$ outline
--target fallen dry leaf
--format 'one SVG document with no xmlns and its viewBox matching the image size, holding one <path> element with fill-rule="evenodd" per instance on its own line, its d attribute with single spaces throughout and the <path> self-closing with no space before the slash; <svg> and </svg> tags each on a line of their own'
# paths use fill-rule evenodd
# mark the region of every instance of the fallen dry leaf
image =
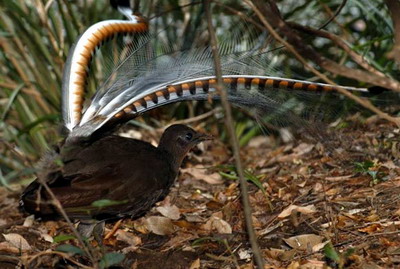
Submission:
<svg viewBox="0 0 400 269">
<path fill-rule="evenodd" d="M 174 205 L 170 206 L 171 205 L 163 205 L 165 206 L 160 206 L 156 208 L 157 211 L 163 215 L 163 216 L 173 220 L 178 220 L 180 217 L 180 211 L 178 207 Z"/>
<path fill-rule="evenodd" d="M 172 222 L 169 218 L 157 216 L 151 216 L 145 220 L 145 224 L 148 230 L 158 235 L 166 235 L 171 234 L 175 231 L 174 226 Z"/>
<path fill-rule="evenodd" d="M 308 260 L 301 264 L 302 265 L 298 268 L 303 269 L 320 269 L 329 268 L 328 266 L 327 268 L 326 262 L 322 261 L 312 260 Z"/>
<path fill-rule="evenodd" d="M 180 247 L 181 246 L 184 244 L 186 249 L 194 250 L 191 247 L 186 245 L 188 241 L 189 242 L 190 241 L 198 238 L 198 236 L 193 233 L 187 232 L 179 232 L 174 236 L 170 239 L 172 240 L 170 240 L 164 244 L 164 247 L 167 247 L 167 249 Z"/>
<path fill-rule="evenodd" d="M 399 216 L 400 216 L 400 209 L 399 209 L 395 211 L 394 214 L 394 215 Z"/>
<path fill-rule="evenodd" d="M 371 234 L 373 233 L 382 231 L 382 227 L 381 224 L 373 224 L 369 226 L 366 226 L 368 227 L 358 229 L 358 231 L 365 233 Z"/>
<path fill-rule="evenodd" d="M 195 223 L 193 223 L 189 221 L 184 220 L 181 220 L 177 221 L 173 221 L 173 223 L 174 225 L 179 227 L 182 228 L 189 230 L 194 230 L 198 229 L 198 225 Z"/>
<path fill-rule="evenodd" d="M 199 166 L 189 167 L 190 168 L 181 169 L 182 174 L 183 173 L 187 173 L 193 176 L 194 178 L 203 180 L 209 184 L 222 184 L 223 182 L 221 175 L 218 173 L 207 174 L 207 168 L 206 170 L 203 166 L 197 165 Z"/>
<path fill-rule="evenodd" d="M 297 261 L 292 261 L 287 268 L 288 269 L 296 269 L 300 268 L 300 263 Z"/>
<path fill-rule="evenodd" d="M 142 241 L 140 237 L 136 236 L 132 233 L 120 229 L 116 231 L 115 235 L 117 240 L 120 241 L 127 243 L 129 246 L 120 250 L 124 253 L 133 252 L 137 250 L 138 246 L 142 244 Z"/>
<path fill-rule="evenodd" d="M 204 230 L 210 231 L 214 229 L 216 229 L 218 233 L 225 234 L 231 234 L 232 232 L 232 228 L 229 223 L 219 217 L 213 216 L 202 226 Z"/>
<path fill-rule="evenodd" d="M 256 136 L 249 141 L 248 145 L 249 147 L 258 148 L 261 146 L 267 146 L 271 144 L 271 138 L 267 136 Z"/>
<path fill-rule="evenodd" d="M 372 269 L 382 269 L 387 267 L 382 267 L 373 262 L 368 262 L 362 261 L 364 262 L 360 265 L 361 267 L 359 268 Z"/>
<path fill-rule="evenodd" d="M 324 248 L 330 241 L 327 241 L 320 243 L 313 246 L 312 248 L 312 252 L 316 253 L 317 252 L 318 252 Z"/>
<path fill-rule="evenodd" d="M 41 233 L 40 235 L 43 240 L 47 242 L 53 243 L 54 241 L 53 237 L 46 233 Z"/>
<path fill-rule="evenodd" d="M 287 217 L 291 215 L 292 211 L 296 211 L 305 214 L 312 214 L 317 212 L 317 211 L 314 205 L 310 205 L 303 207 L 302 206 L 290 205 L 290 206 L 283 210 L 278 216 L 278 218 L 282 218 L 280 219 Z"/>
<path fill-rule="evenodd" d="M 24 227 L 31 227 L 33 225 L 34 219 L 34 215 L 29 215 L 31 216 L 26 217 L 23 224 Z"/>
<path fill-rule="evenodd" d="M 284 261 L 291 261 L 296 253 L 296 251 L 292 249 L 293 250 L 285 250 L 281 249 L 271 248 L 272 249 L 265 250 L 265 253 L 271 258 L 275 260 Z"/>
<path fill-rule="evenodd" d="M 247 260 L 251 259 L 252 255 L 252 253 L 250 249 L 244 249 L 242 248 L 238 250 L 238 255 L 240 260 Z"/>
<path fill-rule="evenodd" d="M 15 247 L 11 244 L 8 242 L 0 242 L 0 252 L 2 252 L 18 254 L 20 253 L 20 249 L 19 249 Z"/>
<path fill-rule="evenodd" d="M 199 258 L 197 259 L 191 264 L 190 269 L 200 269 L 200 260 Z"/>
<path fill-rule="evenodd" d="M 3 235 L 8 243 L 10 243 L 10 245 L 19 249 L 22 251 L 26 251 L 31 250 L 31 248 L 30 244 L 26 241 L 27 240 L 20 235 L 15 233 L 11 233 L 9 234 L 3 234 Z"/>
<path fill-rule="evenodd" d="M 288 245 L 294 249 L 305 251 L 306 250 L 312 250 L 313 247 L 317 245 L 322 243 L 324 239 L 324 237 L 313 234 L 304 234 L 302 235 L 294 236 L 289 238 L 283 239 Z"/>
<path fill-rule="evenodd" d="M 141 244 L 142 242 L 141 238 L 137 236 L 136 236 L 132 233 L 128 232 L 124 230 L 118 229 L 115 234 L 116 238 L 118 241 L 122 241 L 132 246 L 136 246 Z"/>
</svg>

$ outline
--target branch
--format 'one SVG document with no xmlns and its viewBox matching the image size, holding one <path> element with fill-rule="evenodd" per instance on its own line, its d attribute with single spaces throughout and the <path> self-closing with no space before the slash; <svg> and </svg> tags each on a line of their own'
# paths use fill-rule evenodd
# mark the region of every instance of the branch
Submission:
<svg viewBox="0 0 400 269">
<path fill-rule="evenodd" d="M 285 21 L 281 18 L 279 10 L 275 4 L 270 0 L 268 1 L 269 5 L 267 8 L 260 0 L 252 0 L 257 3 L 257 7 L 249 0 L 244 0 L 245 3 L 250 6 L 273 37 L 284 45 L 289 51 L 293 53 L 300 62 L 304 64 L 304 66 L 329 84 L 336 85 L 333 81 L 310 65 L 305 58 L 309 59 L 328 71 L 335 74 L 339 74 L 343 76 L 363 81 L 386 88 L 395 89 L 400 91 L 400 86 L 399 82 L 389 79 L 385 79 L 369 72 L 353 69 L 337 64 L 337 63 L 322 56 L 310 47 L 303 43 L 301 37 L 287 25 Z M 375 113 L 382 118 L 392 122 L 399 126 L 400 126 L 400 119 L 391 116 L 375 107 L 369 100 L 360 98 L 341 88 L 338 88 L 338 92 L 355 101 Z M 274 28 L 277 28 L 282 35 L 286 37 L 288 41 L 285 41 L 277 32 Z M 291 44 L 296 44 L 296 49 L 295 47 Z"/>
<path fill-rule="evenodd" d="M 221 101 L 225 112 L 226 120 L 225 122 L 227 130 L 231 139 L 231 144 L 234 155 L 236 168 L 239 178 L 241 194 L 244 212 L 246 226 L 249 239 L 253 253 L 254 261 L 259 269 L 264 269 L 264 263 L 258 244 L 252 221 L 252 211 L 249 199 L 247 182 L 246 182 L 240 157 L 240 152 L 238 140 L 235 132 L 231 110 L 231 108 L 227 97 L 227 93 L 223 85 L 221 65 L 217 45 L 217 41 L 214 29 L 212 24 L 212 20 L 210 8 L 210 0 L 205 0 L 204 2 L 208 25 L 208 29 L 209 33 L 214 62 L 215 71 L 217 82 L 216 88 L 221 97 Z"/>
<path fill-rule="evenodd" d="M 272 35 L 276 38 L 272 31 L 276 33 L 278 32 L 287 39 L 286 44 L 295 44 L 296 49 L 292 49 L 297 52 L 295 55 L 302 55 L 304 60 L 306 58 L 314 62 L 324 69 L 334 74 L 357 80 L 361 80 L 368 83 L 396 91 L 400 92 L 400 83 L 390 78 L 382 79 L 382 77 L 376 75 L 362 70 L 348 68 L 322 56 L 308 45 L 304 43 L 301 37 L 292 29 L 288 25 L 281 17 L 279 9 L 273 1 L 269 0 L 267 6 L 262 0 L 252 0 L 257 4 L 253 4 L 250 0 L 244 0 L 256 13 L 266 28 L 270 31 Z M 282 42 L 283 38 L 277 39 L 277 40 Z M 328 83 L 332 83 L 325 79 Z M 277 29 L 277 32 L 273 29 Z"/>
<path fill-rule="evenodd" d="M 374 74 L 383 78 L 386 78 L 385 74 L 376 69 L 367 62 L 364 57 L 360 55 L 351 49 L 349 45 L 340 37 L 332 33 L 323 30 L 319 30 L 291 22 L 286 23 L 292 28 L 306 33 L 312 35 L 314 35 L 328 39 L 332 41 L 337 45 L 343 49 L 354 61 L 366 70 Z"/>
<path fill-rule="evenodd" d="M 395 39 L 395 43 L 393 48 L 391 52 L 389 52 L 387 56 L 390 59 L 394 59 L 399 65 L 400 63 L 400 12 L 400 1 L 398 0 L 385 0 L 385 4 L 386 4 L 390 12 L 394 27 L 395 32 L 394 35 Z"/>
</svg>

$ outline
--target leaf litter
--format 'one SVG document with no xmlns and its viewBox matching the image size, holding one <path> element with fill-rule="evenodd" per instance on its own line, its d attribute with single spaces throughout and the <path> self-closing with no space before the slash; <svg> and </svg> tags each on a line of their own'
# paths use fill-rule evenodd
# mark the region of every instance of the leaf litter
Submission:
<svg viewBox="0 0 400 269">
<path fill-rule="evenodd" d="M 338 137 L 336 150 L 328 153 L 323 140 L 314 144 L 296 137 L 285 144 L 279 144 L 273 137 L 256 137 L 243 147 L 241 153 L 246 168 L 258 181 L 249 181 L 249 191 L 253 212 L 253 221 L 267 268 L 394 268 L 400 266 L 400 178 L 398 133 L 390 123 L 375 120 L 370 122 L 349 124 L 344 130 L 334 130 Z M 237 179 L 221 176 L 222 167 L 233 164 L 227 146 L 216 140 L 204 146 L 204 152 L 190 154 L 171 193 L 165 200 L 158 203 L 149 213 L 137 220 L 124 219 L 116 228 L 113 223 L 106 223 L 106 234 L 112 231 L 100 246 L 89 240 L 96 253 L 100 267 L 129 268 L 165 268 L 238 268 L 253 268 L 251 247 L 246 236 Z M 79 269 L 79 265 L 92 266 L 66 222 L 37 220 L 18 212 L 19 193 L 0 188 L 0 268 L 14 268 L 19 265 L 28 268 L 52 268 L 56 266 Z M 55 255 L 59 251 L 66 253 Z"/>
</svg>

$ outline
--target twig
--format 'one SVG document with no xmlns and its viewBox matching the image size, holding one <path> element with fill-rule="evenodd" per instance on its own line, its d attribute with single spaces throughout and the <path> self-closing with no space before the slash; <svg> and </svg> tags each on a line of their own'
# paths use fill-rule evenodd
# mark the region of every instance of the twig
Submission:
<svg viewBox="0 0 400 269">
<path fill-rule="evenodd" d="M 222 110 L 218 107 L 214 109 L 205 113 L 191 118 L 175 121 L 174 120 L 173 124 L 187 124 L 202 120 L 216 114 L 216 113 L 221 111 Z"/>
<path fill-rule="evenodd" d="M 398 230 L 395 231 L 385 232 L 366 235 L 364 235 L 360 236 L 360 234 L 356 234 L 357 237 L 354 238 L 346 241 L 335 244 L 334 243 L 334 247 L 340 247 L 348 245 L 353 245 L 357 242 L 362 241 L 364 241 L 369 238 L 379 236 L 389 235 L 396 234 L 400 234 L 400 231 Z"/>
<path fill-rule="evenodd" d="M 122 222 L 122 219 L 118 220 L 116 224 L 113 226 L 112 230 L 108 233 L 107 234 L 107 235 L 103 238 L 107 240 L 108 239 L 112 237 L 116 232 L 119 228 Z"/>
<path fill-rule="evenodd" d="M 83 249 L 88 256 L 92 263 L 96 268 L 97 266 L 97 262 L 94 257 L 91 250 L 89 249 L 87 244 L 85 244 L 83 240 L 81 235 L 79 233 L 75 228 L 72 222 L 66 213 L 62 206 L 60 202 L 52 191 L 44 180 L 40 177 L 38 177 L 38 179 L 40 183 L 45 189 L 50 196 L 54 205 L 66 221 L 68 224 L 70 228 L 76 237 L 79 243 L 82 245 Z"/>
<path fill-rule="evenodd" d="M 132 13 L 135 14 L 140 14 L 140 4 L 141 0 L 131 0 L 130 3 L 131 1 Z"/>
<path fill-rule="evenodd" d="M 221 101 L 225 112 L 226 120 L 225 122 L 227 130 L 231 139 L 231 145 L 233 150 L 237 172 L 239 177 L 242 201 L 244 210 L 245 221 L 250 243 L 252 248 L 254 260 L 259 269 L 264 269 L 264 262 L 257 242 L 257 238 L 252 223 L 252 211 L 249 199 L 247 182 L 244 177 L 244 173 L 240 157 L 239 146 L 233 123 L 231 108 L 228 100 L 226 91 L 223 86 L 221 65 L 217 47 L 217 41 L 214 29 L 212 24 L 212 20 L 210 8 L 210 0 L 204 0 L 206 14 L 208 25 L 208 30 L 210 37 L 211 48 L 213 55 L 214 65 L 217 82 L 216 88 L 221 97 Z"/>
<path fill-rule="evenodd" d="M 340 47 L 347 53 L 348 53 L 353 60 L 362 67 L 368 71 L 377 75 L 377 76 L 386 77 L 385 74 L 376 69 L 367 62 L 364 57 L 353 51 L 347 43 L 338 36 L 332 33 L 322 30 L 315 29 L 292 22 L 288 22 L 287 24 L 292 28 L 310 34 L 318 36 L 329 39 L 335 43 Z"/>
<path fill-rule="evenodd" d="M 20 259 L 16 257 L 7 255 L 0 255 L 0 262 L 4 265 L 6 263 L 11 263 L 15 265 L 19 264 L 20 263 Z"/>
<path fill-rule="evenodd" d="M 78 261 L 73 260 L 67 253 L 65 253 L 57 251 L 44 251 L 34 255 L 29 259 L 28 260 L 28 264 L 27 268 L 31 268 L 28 266 L 36 259 L 41 256 L 50 255 L 58 255 L 67 260 L 73 263 L 81 268 L 88 269 L 93 269 L 93 267 L 90 267 L 78 262 Z"/>
<path fill-rule="evenodd" d="M 176 7 L 166 10 L 163 11 L 156 14 L 148 19 L 150 21 L 156 18 L 163 16 L 163 15 L 173 11 L 180 10 L 184 8 L 197 5 L 202 3 L 202 1 L 194 1 L 187 4 L 179 5 Z"/>
<path fill-rule="evenodd" d="M 326 27 L 328 25 L 337 17 L 344 7 L 346 5 L 347 1 L 348 0 L 343 0 L 339 7 L 335 10 L 334 14 L 324 23 L 317 29 L 322 29 Z"/>
</svg>

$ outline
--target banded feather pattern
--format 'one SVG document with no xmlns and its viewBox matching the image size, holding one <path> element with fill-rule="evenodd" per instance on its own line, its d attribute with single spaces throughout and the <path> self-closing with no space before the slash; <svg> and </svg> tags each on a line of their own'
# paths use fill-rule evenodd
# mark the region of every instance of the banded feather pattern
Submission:
<svg viewBox="0 0 400 269">
<path fill-rule="evenodd" d="M 108 20 L 97 23 L 88 28 L 78 39 L 75 45 L 71 49 L 66 65 L 64 69 L 62 89 L 63 97 L 62 95 L 63 117 L 64 123 L 68 131 L 71 131 L 78 124 L 81 119 L 81 115 L 87 81 L 89 66 L 94 52 L 101 43 L 115 35 L 130 33 L 142 33 L 146 31 L 148 27 L 147 23 L 143 18 L 136 16 L 131 16 L 129 21 L 123 20 Z"/>
<path fill-rule="evenodd" d="M 64 103 L 69 107 L 70 113 L 66 113 L 65 119 L 70 119 L 73 114 L 74 122 L 66 121 L 66 126 L 70 130 L 69 137 L 88 137 L 105 125 L 110 127 L 119 125 L 152 109 L 172 103 L 193 100 L 216 100 L 220 98 L 215 88 L 216 81 L 211 50 L 207 47 L 199 47 L 184 51 L 174 51 L 174 47 L 170 45 L 165 45 L 165 50 L 161 51 L 151 45 L 153 41 L 161 33 L 151 34 L 145 33 L 132 39 L 126 47 L 121 48 L 125 51 L 106 79 L 97 89 L 90 102 L 86 107 L 82 108 L 84 89 L 83 85 L 79 90 L 74 91 L 74 87 L 65 87 Z M 335 92 L 340 88 L 355 92 L 368 92 L 367 88 L 360 88 L 336 86 L 309 81 L 285 78 L 285 74 L 279 70 L 279 59 L 269 49 L 265 44 L 266 38 L 260 34 L 249 40 L 242 40 L 241 33 L 233 33 L 231 37 L 221 42 L 219 48 L 222 64 L 223 80 L 228 92 L 228 97 L 232 104 L 241 107 L 258 110 L 265 113 L 278 107 L 283 103 L 274 96 L 281 92 L 287 92 L 299 95 L 307 92 L 311 92 L 317 95 L 329 92 Z M 136 18 L 136 24 L 142 24 L 134 30 L 143 32 L 148 29 L 143 24 L 144 19 Z M 90 35 L 85 32 L 80 39 Z M 110 29 L 109 36 L 114 33 Z"/>
</svg>

